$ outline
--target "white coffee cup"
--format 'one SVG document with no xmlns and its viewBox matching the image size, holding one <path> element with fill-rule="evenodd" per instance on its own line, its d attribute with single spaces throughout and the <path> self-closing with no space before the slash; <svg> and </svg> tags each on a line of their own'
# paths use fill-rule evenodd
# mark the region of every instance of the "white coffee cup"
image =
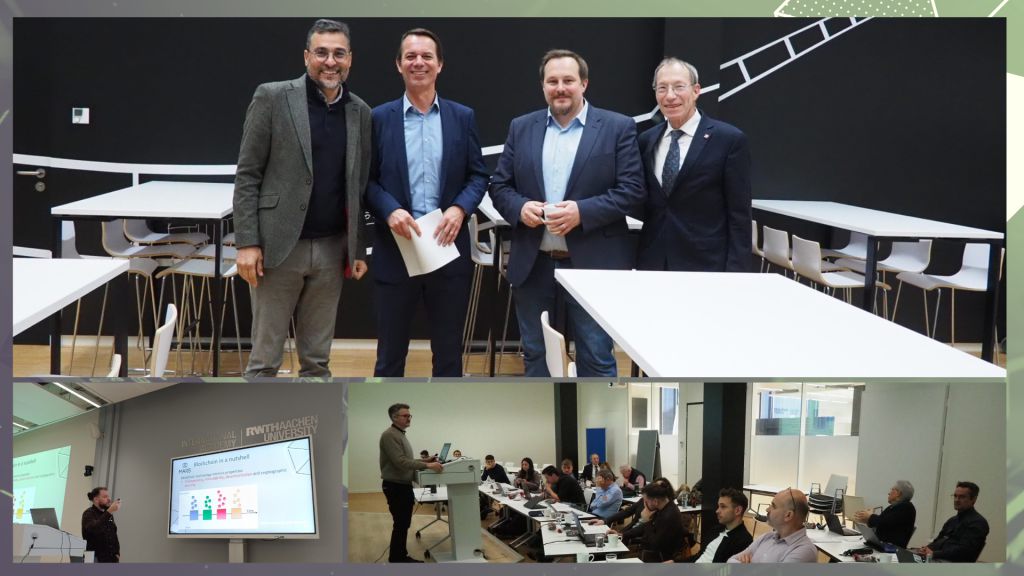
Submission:
<svg viewBox="0 0 1024 576">
<path fill-rule="evenodd" d="M 605 561 L 607 562 L 611 562 L 617 560 L 617 554 L 615 553 L 607 553 L 605 556 Z"/>
<path fill-rule="evenodd" d="M 559 210 L 556 206 L 552 204 L 545 204 L 543 207 L 543 220 L 545 221 L 548 219 L 549 215 L 552 211 Z"/>
<path fill-rule="evenodd" d="M 610 547 L 618 546 L 620 541 L 620 535 L 616 534 L 608 533 L 607 536 L 607 545 Z"/>
<path fill-rule="evenodd" d="M 576 563 L 586 563 L 593 562 L 595 558 L 594 554 L 584 552 L 580 552 L 576 554 Z"/>
</svg>

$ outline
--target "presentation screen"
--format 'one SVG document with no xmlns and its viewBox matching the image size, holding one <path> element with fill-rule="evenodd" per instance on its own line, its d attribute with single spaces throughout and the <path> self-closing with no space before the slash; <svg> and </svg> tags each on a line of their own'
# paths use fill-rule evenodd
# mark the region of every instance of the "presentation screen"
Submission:
<svg viewBox="0 0 1024 576">
<path fill-rule="evenodd" d="M 62 513 L 64 504 L 71 450 L 70 445 L 19 457 L 13 459 L 13 523 L 32 524 L 32 519 L 30 510 L 34 508 L 54 508 L 59 522 L 62 518 Z"/>
<path fill-rule="evenodd" d="M 311 438 L 307 436 L 287 440 L 172 459 L 171 468 L 168 537 L 215 537 L 242 538 L 252 535 L 263 537 L 318 538 Z"/>
</svg>

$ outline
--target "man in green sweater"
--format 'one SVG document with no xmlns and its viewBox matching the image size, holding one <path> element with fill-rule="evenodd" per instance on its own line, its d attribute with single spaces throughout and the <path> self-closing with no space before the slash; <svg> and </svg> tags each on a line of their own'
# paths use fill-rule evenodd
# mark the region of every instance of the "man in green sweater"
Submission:
<svg viewBox="0 0 1024 576">
<path fill-rule="evenodd" d="M 415 501 L 412 485 L 417 470 L 429 469 L 440 473 L 443 469 L 442 464 L 435 460 L 427 462 L 415 457 L 412 447 L 406 436 L 406 430 L 411 424 L 411 413 L 407 404 L 397 403 L 389 406 L 388 413 L 392 423 L 380 436 L 380 466 L 383 490 L 393 521 L 393 526 L 390 543 L 389 563 L 417 563 L 421 561 L 409 557 L 406 543 Z"/>
</svg>

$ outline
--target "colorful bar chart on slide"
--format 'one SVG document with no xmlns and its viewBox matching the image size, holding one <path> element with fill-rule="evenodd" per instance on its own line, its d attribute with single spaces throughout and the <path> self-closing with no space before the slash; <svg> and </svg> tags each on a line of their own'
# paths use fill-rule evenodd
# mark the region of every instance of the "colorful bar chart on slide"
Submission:
<svg viewBox="0 0 1024 576">
<path fill-rule="evenodd" d="M 256 529 L 259 525 L 257 485 L 244 485 L 184 491 L 179 496 L 180 525 L 185 529 Z"/>
</svg>

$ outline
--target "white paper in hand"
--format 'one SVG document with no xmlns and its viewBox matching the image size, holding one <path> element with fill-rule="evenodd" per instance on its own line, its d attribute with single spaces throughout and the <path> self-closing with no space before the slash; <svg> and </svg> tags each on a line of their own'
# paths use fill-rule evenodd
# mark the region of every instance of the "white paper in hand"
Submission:
<svg viewBox="0 0 1024 576">
<path fill-rule="evenodd" d="M 404 261 L 410 277 L 429 273 L 434 271 L 459 257 L 459 252 L 454 243 L 446 247 L 440 246 L 434 236 L 434 232 L 441 222 L 443 215 L 439 208 L 415 220 L 417 221 L 422 235 L 416 236 L 413 231 L 411 240 L 392 232 Z"/>
</svg>

